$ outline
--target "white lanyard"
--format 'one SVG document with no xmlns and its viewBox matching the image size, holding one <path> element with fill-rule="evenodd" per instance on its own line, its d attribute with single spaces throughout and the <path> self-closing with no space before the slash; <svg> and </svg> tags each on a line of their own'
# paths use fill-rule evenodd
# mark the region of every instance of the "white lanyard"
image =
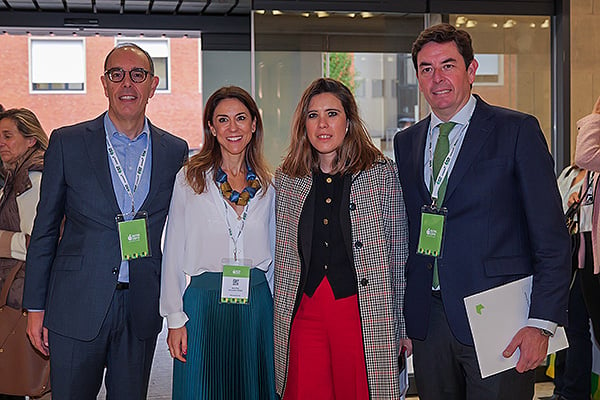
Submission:
<svg viewBox="0 0 600 400">
<path fill-rule="evenodd" d="M 237 252 L 238 254 L 238 241 L 241 235 L 245 225 L 245 221 L 247 217 L 248 204 L 245 205 L 244 210 L 241 217 L 242 222 L 236 236 L 234 238 L 233 231 L 229 218 L 228 205 L 225 199 L 223 199 L 223 203 L 225 207 L 225 217 L 229 236 L 232 241 L 234 245 L 234 261 L 238 261 Z"/>
<path fill-rule="evenodd" d="M 434 205 L 437 202 L 440 186 L 448 174 L 451 163 L 454 159 L 457 145 L 461 141 L 465 134 L 469 123 L 462 126 L 460 131 L 453 143 L 450 150 L 445 159 L 439 171 L 432 188 L 431 195 Z M 429 167 L 431 176 L 433 180 L 433 151 L 432 147 L 433 137 L 433 129 L 431 125 L 428 133 L 429 137 Z"/>
<path fill-rule="evenodd" d="M 140 156 L 136 172 L 134 186 L 132 191 L 125 175 L 122 167 L 114 149 L 110 140 L 108 133 L 106 133 L 107 150 L 119 178 L 124 188 L 131 199 L 131 213 L 135 213 L 134 195 L 138 188 L 140 183 L 144 168 L 149 146 L 149 140 L 147 140 L 146 147 Z"/>
</svg>

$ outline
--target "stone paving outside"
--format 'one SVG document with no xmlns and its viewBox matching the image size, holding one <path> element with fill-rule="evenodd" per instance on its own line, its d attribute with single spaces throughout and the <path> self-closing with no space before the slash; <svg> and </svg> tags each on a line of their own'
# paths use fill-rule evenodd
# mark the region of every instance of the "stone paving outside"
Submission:
<svg viewBox="0 0 600 400">
<path fill-rule="evenodd" d="M 172 360 L 168 351 L 166 340 L 167 328 L 165 322 L 163 329 L 158 338 L 151 374 L 147 399 L 150 400 L 171 400 L 172 376 Z M 534 400 L 537 400 L 539 397 L 552 396 L 553 385 L 550 381 L 536 384 L 536 388 Z M 98 397 L 98 400 L 106 400 L 104 386 Z M 51 400 L 51 393 L 39 399 L 40 400 Z M 418 400 L 417 396 L 409 396 L 406 400 Z"/>
</svg>

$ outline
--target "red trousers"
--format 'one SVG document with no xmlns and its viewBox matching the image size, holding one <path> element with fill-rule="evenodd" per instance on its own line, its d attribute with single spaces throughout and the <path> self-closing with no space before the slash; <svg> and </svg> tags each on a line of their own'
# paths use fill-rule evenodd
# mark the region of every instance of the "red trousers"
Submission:
<svg viewBox="0 0 600 400">
<path fill-rule="evenodd" d="M 326 277 L 321 283 L 311 298 L 304 294 L 292 325 L 290 341 L 290 350 L 287 382 L 283 400 L 368 400 L 369 396 L 361 327 L 357 295 L 336 300 Z"/>
</svg>

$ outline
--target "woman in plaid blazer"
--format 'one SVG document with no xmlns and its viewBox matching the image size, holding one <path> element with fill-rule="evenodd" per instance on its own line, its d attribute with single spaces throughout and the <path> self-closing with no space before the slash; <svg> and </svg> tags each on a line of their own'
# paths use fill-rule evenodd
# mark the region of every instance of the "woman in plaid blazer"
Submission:
<svg viewBox="0 0 600 400">
<path fill-rule="evenodd" d="M 289 151 L 276 175 L 276 222 L 277 228 L 274 299 L 275 313 L 275 359 L 277 392 L 286 400 L 307 399 L 400 399 L 399 356 L 401 347 L 411 348 L 406 336 L 402 309 L 405 284 L 404 268 L 408 252 L 407 221 L 402 192 L 393 161 L 388 159 L 374 146 L 358 113 L 356 102 L 347 87 L 335 80 L 322 78 L 313 82 L 305 91 L 295 112 Z"/>
</svg>

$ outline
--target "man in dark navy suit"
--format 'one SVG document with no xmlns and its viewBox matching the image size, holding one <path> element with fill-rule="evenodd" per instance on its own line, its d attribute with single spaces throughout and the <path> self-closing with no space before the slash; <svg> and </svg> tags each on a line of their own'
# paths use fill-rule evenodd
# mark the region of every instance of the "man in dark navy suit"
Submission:
<svg viewBox="0 0 600 400">
<path fill-rule="evenodd" d="M 50 356 L 53 398 L 63 400 L 96 400 L 106 367 L 107 399 L 145 400 L 157 336 L 163 324 L 158 309 L 161 262 L 160 239 L 170 201 L 175 176 L 187 156 L 188 147 L 184 141 L 152 125 L 144 115 L 148 99 L 153 96 L 158 83 L 151 57 L 135 44 L 120 44 L 107 55 L 101 80 L 109 103 L 108 111 L 96 119 L 53 131 L 46 154 L 39 206 L 28 251 L 23 306 L 28 309 L 28 335 L 37 349 Z"/>
<path fill-rule="evenodd" d="M 478 64 L 474 57 L 470 35 L 447 24 L 439 24 L 423 31 L 413 45 L 412 55 L 421 92 L 433 110 L 427 118 L 397 134 L 394 141 L 395 154 L 409 218 L 410 233 L 409 254 L 406 269 L 407 284 L 404 307 L 408 336 L 412 339 L 416 382 L 422 400 L 496 399 L 532 399 L 534 392 L 534 369 L 545 359 L 549 336 L 553 335 L 557 326 L 566 324 L 569 273 L 569 242 L 554 172 L 554 164 L 538 122 L 533 116 L 490 105 L 471 93 Z M 533 286 L 527 326 L 518 331 L 502 356 L 509 357 L 518 347 L 520 355 L 517 367 L 482 380 L 463 301 L 468 296 L 528 276 L 533 274 Z M 443 242 L 437 235 L 443 230 Z"/>
</svg>

